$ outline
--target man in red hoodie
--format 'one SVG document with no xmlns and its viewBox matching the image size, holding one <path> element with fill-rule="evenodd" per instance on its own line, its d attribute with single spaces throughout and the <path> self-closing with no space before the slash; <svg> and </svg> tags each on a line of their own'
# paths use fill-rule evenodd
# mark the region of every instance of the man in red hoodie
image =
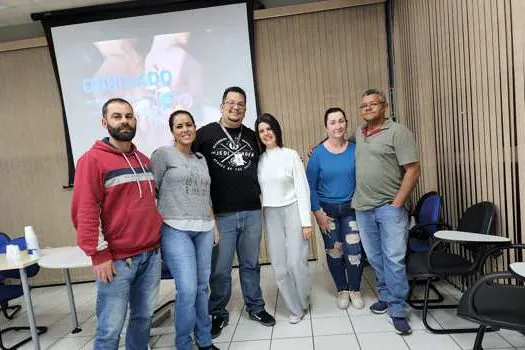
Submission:
<svg viewBox="0 0 525 350">
<path fill-rule="evenodd" d="M 137 150 L 131 141 L 135 135 L 137 122 L 132 107 L 126 100 L 115 98 L 107 101 L 102 108 L 102 126 L 108 130 L 109 137 L 98 141 L 77 162 L 71 212 L 73 223 L 77 231 L 77 241 L 79 246 L 91 257 L 97 285 L 97 302 L 96 306 L 97 326 L 94 349 L 117 350 L 129 302 L 130 312 L 129 322 L 126 334 L 126 349 L 147 349 L 151 319 L 154 310 L 161 274 L 161 261 L 159 247 L 162 218 L 156 207 L 154 190 L 155 186 L 149 159 Z"/>
</svg>

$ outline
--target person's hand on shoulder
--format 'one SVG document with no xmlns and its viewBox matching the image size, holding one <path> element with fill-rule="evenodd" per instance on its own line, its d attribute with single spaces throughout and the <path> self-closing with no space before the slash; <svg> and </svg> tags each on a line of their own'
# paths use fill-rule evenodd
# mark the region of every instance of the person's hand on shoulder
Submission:
<svg viewBox="0 0 525 350">
<path fill-rule="evenodd" d="M 315 145 L 310 144 L 308 149 L 307 154 L 308 158 L 310 158 L 313 152 L 313 149 L 317 146 Z"/>
</svg>

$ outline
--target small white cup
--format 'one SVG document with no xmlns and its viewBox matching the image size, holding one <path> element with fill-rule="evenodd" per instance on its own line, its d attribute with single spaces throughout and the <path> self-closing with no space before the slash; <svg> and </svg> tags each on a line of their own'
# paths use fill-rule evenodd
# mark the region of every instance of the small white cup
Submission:
<svg viewBox="0 0 525 350">
<path fill-rule="evenodd" d="M 26 226 L 25 225 L 24 230 L 25 235 L 26 235 L 30 234 L 35 235 L 35 232 L 33 227 L 31 226 Z"/>
<path fill-rule="evenodd" d="M 8 262 L 16 262 L 20 261 L 20 250 L 18 245 L 11 245 L 11 244 L 6 246 L 6 258 Z"/>
</svg>

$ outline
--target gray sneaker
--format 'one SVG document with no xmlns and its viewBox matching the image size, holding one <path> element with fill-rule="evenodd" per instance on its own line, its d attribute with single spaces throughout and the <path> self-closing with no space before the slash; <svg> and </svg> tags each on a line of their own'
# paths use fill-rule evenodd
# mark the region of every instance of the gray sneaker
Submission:
<svg viewBox="0 0 525 350">
<path fill-rule="evenodd" d="M 345 310 L 348 308 L 349 304 L 349 291 L 345 290 L 343 290 L 338 292 L 337 303 L 338 308 Z"/>
<path fill-rule="evenodd" d="M 350 300 L 352 304 L 356 309 L 360 309 L 364 308 L 364 301 L 360 292 L 361 291 L 350 291 L 349 294 Z"/>
</svg>

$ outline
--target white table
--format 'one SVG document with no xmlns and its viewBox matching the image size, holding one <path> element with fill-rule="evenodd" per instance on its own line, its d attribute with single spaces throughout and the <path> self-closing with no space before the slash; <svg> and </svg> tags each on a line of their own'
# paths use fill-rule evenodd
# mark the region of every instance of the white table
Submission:
<svg viewBox="0 0 525 350">
<path fill-rule="evenodd" d="M 73 292 L 70 273 L 69 269 L 76 268 L 90 267 L 92 265 L 91 258 L 86 255 L 78 246 L 72 246 L 68 247 L 52 248 L 43 249 L 41 252 L 41 257 L 38 263 L 42 268 L 57 269 L 62 269 L 66 285 L 69 301 L 73 325 L 74 327 L 71 333 L 77 333 L 81 331 L 79 325 Z"/>
<path fill-rule="evenodd" d="M 0 254 L 0 271 L 19 269 L 26 306 L 33 345 L 35 350 L 40 350 L 40 345 L 35 321 L 32 301 L 28 281 L 27 274 L 25 268 L 38 262 L 39 258 L 32 255 L 28 255 L 26 251 L 20 251 L 20 260 L 16 262 L 7 261 L 5 254 Z"/>
<path fill-rule="evenodd" d="M 445 241 L 453 242 L 468 243 L 477 243 L 492 244 L 511 243 L 510 239 L 506 237 L 484 234 L 466 232 L 460 231 L 444 230 L 442 231 L 437 231 L 434 235 L 435 238 Z"/>
<path fill-rule="evenodd" d="M 511 263 L 509 267 L 509 270 L 517 275 L 518 275 L 521 277 L 525 277 L 525 262 L 514 262 L 516 263 Z"/>
</svg>

